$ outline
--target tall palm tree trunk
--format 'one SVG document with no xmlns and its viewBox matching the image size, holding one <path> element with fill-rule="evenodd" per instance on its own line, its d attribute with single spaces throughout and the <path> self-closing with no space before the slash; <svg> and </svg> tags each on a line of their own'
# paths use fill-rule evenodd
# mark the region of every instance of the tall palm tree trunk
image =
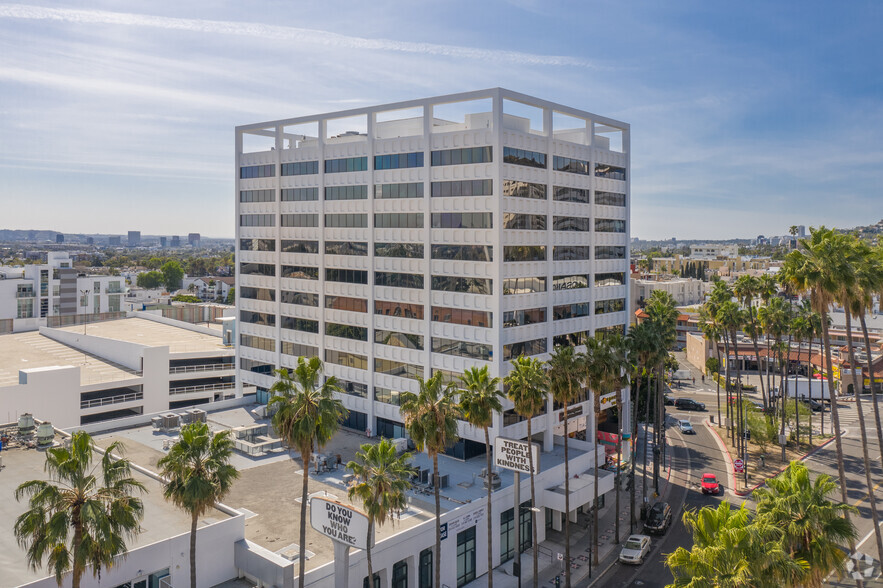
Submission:
<svg viewBox="0 0 883 588">
<path fill-rule="evenodd" d="M 822 308 L 820 313 L 823 333 L 823 342 L 828 385 L 831 407 L 831 416 L 837 456 L 838 475 L 841 493 L 842 502 L 848 504 L 846 481 L 843 460 L 843 453 L 840 424 L 838 410 L 837 401 L 833 379 L 832 358 L 828 325 L 828 314 L 826 308 Z M 843 513 L 847 520 L 851 519 L 848 511 Z"/>
<path fill-rule="evenodd" d="M 799 412 L 799 401 L 798 397 L 797 390 L 795 390 L 795 404 L 794 402 L 795 410 L 796 434 L 796 440 L 798 451 L 800 447 L 800 432 L 799 425 L 800 427 Z M 802 339 L 798 339 L 798 358 L 797 356 L 798 376 L 799 372 L 801 349 L 801 345 Z M 789 347 L 789 365 L 790 363 L 790 345 Z"/>
<path fill-rule="evenodd" d="M 439 477 L 438 462 L 438 455 L 434 451 L 432 456 L 433 468 L 433 483 L 435 507 L 436 537 L 435 543 L 436 553 L 436 563 L 434 570 L 435 581 L 434 586 L 441 586 L 440 578 L 441 560 L 441 535 L 440 512 Z"/>
<path fill-rule="evenodd" d="M 190 582 L 191 588 L 197 588 L 196 549 L 196 540 L 198 520 L 198 512 L 193 512 L 191 516 L 190 550 Z"/>
<path fill-rule="evenodd" d="M 635 512 L 636 490 L 635 485 L 636 459 L 633 450 L 630 453 L 630 470 L 631 470 L 629 487 L 630 495 L 630 534 L 633 534 L 636 523 Z M 636 445 L 635 440 L 637 437 L 637 420 L 636 415 L 632 417 L 630 442 L 633 449 Z M 638 371 L 636 376 L 635 399 L 639 398 L 641 381 L 640 366 L 638 366 Z M 637 400 L 631 403 L 636 413 L 637 410 Z"/>
<path fill-rule="evenodd" d="M 756 336 L 752 337 L 753 346 L 755 353 L 755 357 L 757 365 L 757 370 L 761 388 L 763 405 L 765 410 L 769 408 L 768 399 L 764 384 L 760 364 L 759 345 Z M 753 334 L 756 335 L 756 326 L 753 311 L 751 315 L 752 328 L 754 332 Z M 749 304 L 749 313 L 751 308 Z"/>
<path fill-rule="evenodd" d="M 650 414 L 651 396 L 651 382 L 650 373 L 648 369 L 647 388 L 645 398 L 645 409 L 644 428 L 642 477 L 642 501 L 646 500 L 647 494 L 647 473 L 648 467 L 647 465 L 648 455 Z"/>
<path fill-rule="evenodd" d="M 492 508 L 492 462 L 488 427 L 484 427 L 484 431 L 486 448 L 486 455 L 487 475 L 485 479 L 487 486 L 487 554 L 488 576 L 488 588 L 493 588 L 493 552 L 492 548 L 493 542 L 492 525 L 493 527 Z M 565 461 L 567 453 L 565 444 Z"/>
<path fill-rule="evenodd" d="M 810 339 L 808 354 L 807 368 L 808 386 L 812 387 L 812 364 L 811 360 L 812 356 L 812 339 Z M 813 414 L 812 405 L 810 405 L 809 419 L 808 442 L 811 449 L 813 445 Z"/>
<path fill-rule="evenodd" d="M 784 362 L 780 360 L 780 388 L 781 420 L 780 437 L 785 438 L 786 412 L 787 393 Z M 783 463 L 787 460 L 786 453 L 786 448 L 787 442 L 781 444 L 782 454 L 781 459 Z M 781 348 L 779 353 L 781 357 Z"/>
<path fill-rule="evenodd" d="M 621 473 L 622 441 L 623 429 L 622 417 L 623 413 L 622 408 L 622 392 L 620 389 L 618 398 L 619 408 L 618 414 L 619 420 L 618 427 L 617 450 L 617 457 L 615 481 L 615 541 L 618 545 L 620 541 L 620 523 L 619 525 L 620 501 Z"/>
<path fill-rule="evenodd" d="M 875 390 L 875 384 L 871 360 L 870 346 L 870 342 L 864 313 L 860 313 L 860 321 L 866 350 L 868 375 L 874 413 L 878 445 L 878 451 L 883 452 L 883 426 L 881 426 L 881 420 L 878 402 L 877 394 Z"/>
<path fill-rule="evenodd" d="M 654 410 L 654 441 L 653 464 L 654 487 L 655 495 L 659 497 L 659 477 L 660 461 L 662 454 L 662 426 L 661 419 L 662 407 L 660 406 L 662 397 L 661 391 L 664 387 L 663 378 L 664 363 L 660 362 L 656 368 L 656 386 Z"/>
<path fill-rule="evenodd" d="M 593 511 L 593 551 L 592 556 L 594 565 L 598 565 L 599 561 L 598 552 L 599 543 L 598 520 L 598 502 L 599 496 L 598 492 L 599 472 L 600 466 L 598 452 L 599 447 L 598 436 L 598 422 L 600 414 L 600 402 L 598 398 L 598 392 L 593 391 L 595 408 L 594 413 L 595 422 L 594 441 L 595 454 L 594 467 L 594 495 L 592 511 Z M 566 563 L 569 567 L 569 562 Z"/>
<path fill-rule="evenodd" d="M 375 523 L 373 517 L 369 517 L 368 534 L 368 539 L 366 551 L 366 555 L 368 571 L 368 584 L 369 588 L 374 588 L 374 583 L 373 576 L 374 578 L 371 545 L 371 538 L 373 534 Z"/>
<path fill-rule="evenodd" d="M 304 588 L 305 580 L 306 527 L 309 477 L 309 472 L 311 453 L 310 449 L 301 448 L 301 455 L 303 463 L 302 497 L 300 509 L 299 551 L 299 588 Z"/>
<path fill-rule="evenodd" d="M 734 362 L 736 374 L 736 404 L 734 408 L 737 412 L 736 417 L 738 433 L 738 442 L 736 446 L 743 461 L 744 482 L 747 488 L 748 481 L 747 476 L 748 466 L 745 453 L 745 446 L 746 442 L 744 434 L 744 412 L 742 404 L 742 393 L 741 368 L 738 350 L 738 342 L 735 327 L 731 332 L 734 356 Z"/>
<path fill-rule="evenodd" d="M 565 587 L 570 588 L 571 584 L 570 549 L 570 528 L 569 515 L 570 511 L 569 490 L 570 479 L 569 472 L 568 431 L 568 403 L 566 398 L 563 403 L 564 425 L 564 447 L 565 469 L 565 519 L 564 523 L 565 531 Z"/>
<path fill-rule="evenodd" d="M 725 329 L 724 331 L 724 343 L 726 359 L 725 374 L 725 381 L 724 388 L 726 399 L 727 432 L 731 439 L 733 445 L 735 446 L 735 442 L 731 406 L 729 399 L 730 393 L 730 370 L 731 366 L 729 350 L 729 336 Z M 720 398 L 718 400 L 720 403 Z"/>
<path fill-rule="evenodd" d="M 80 513 L 81 507 L 78 505 L 74 507 L 72 518 L 74 530 L 73 541 L 72 585 L 72 588 L 80 588 L 81 583 L 81 579 L 85 571 L 81 564 L 80 552 L 83 536 L 83 527 Z"/>
<path fill-rule="evenodd" d="M 720 384 L 719 379 L 721 362 L 721 358 L 719 342 L 716 339 L 715 343 L 716 359 L 717 357 L 718 367 L 717 372 L 714 376 L 716 383 L 717 407 L 717 425 L 719 429 L 722 425 L 721 418 L 720 399 Z"/>
<path fill-rule="evenodd" d="M 530 479 L 531 497 L 531 508 L 530 512 L 532 541 L 533 587 L 538 587 L 538 555 L 536 514 L 533 508 L 535 508 L 535 494 L 534 469 L 532 454 L 532 422 L 533 414 L 528 419 L 527 430 L 528 428 L 529 458 Z M 518 514 L 518 524 L 520 524 L 520 505 L 516 505 L 516 509 Z"/>
<path fill-rule="evenodd" d="M 863 462 L 867 487 L 870 493 L 869 500 L 874 532 L 878 550 L 879 561 L 883 561 L 883 537 L 881 537 L 880 523 L 874 493 L 874 487 L 871 475 L 871 465 L 869 460 L 868 441 L 861 397 L 863 382 L 863 378 L 859 375 L 860 382 L 855 390 L 856 405 L 859 421 L 862 444 Z M 844 304 L 845 308 L 848 354 L 854 382 L 855 378 L 856 365 L 852 336 L 851 313 L 848 307 Z M 870 348 L 867 353 L 870 357 Z"/>
</svg>

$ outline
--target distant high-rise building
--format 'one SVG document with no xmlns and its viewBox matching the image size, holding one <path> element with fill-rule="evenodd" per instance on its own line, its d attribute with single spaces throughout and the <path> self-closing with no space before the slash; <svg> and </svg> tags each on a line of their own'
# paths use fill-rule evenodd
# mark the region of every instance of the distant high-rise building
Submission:
<svg viewBox="0 0 883 588">
<path fill-rule="evenodd" d="M 87 237 L 86 240 L 86 244 L 89 245 L 94 245 L 94 238 L 92 237 Z"/>
<path fill-rule="evenodd" d="M 109 246 L 120 246 L 121 244 L 121 236 L 109 236 L 108 241 Z"/>
<path fill-rule="evenodd" d="M 167 246 L 167 238 L 163 236 L 161 236 L 160 239 L 160 244 L 161 248 L 166 248 Z"/>
<path fill-rule="evenodd" d="M 65 238 L 63 234 L 60 233 L 56 235 L 56 243 L 58 244 L 62 244 L 65 242 Z"/>
<path fill-rule="evenodd" d="M 188 236 L 188 242 L 191 246 L 198 247 L 200 244 L 200 234 L 198 233 L 189 233 Z"/>
<path fill-rule="evenodd" d="M 180 247 L 180 237 L 178 236 L 172 236 L 170 245 L 173 249 L 174 248 Z"/>
<path fill-rule="evenodd" d="M 128 247 L 136 247 L 140 246 L 141 240 L 141 235 L 140 231 L 128 231 Z"/>
<path fill-rule="evenodd" d="M 806 228 L 804 225 L 801 225 L 797 226 L 797 237 L 800 238 L 805 238 L 806 236 Z"/>
</svg>

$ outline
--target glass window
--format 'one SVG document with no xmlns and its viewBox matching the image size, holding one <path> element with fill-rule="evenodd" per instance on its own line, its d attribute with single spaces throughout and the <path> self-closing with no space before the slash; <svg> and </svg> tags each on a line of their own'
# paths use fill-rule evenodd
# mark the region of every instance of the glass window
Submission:
<svg viewBox="0 0 883 588">
<path fill-rule="evenodd" d="M 315 254 L 319 252 L 318 241 L 298 240 L 281 240 L 281 251 L 287 253 L 308 253 Z"/>
<path fill-rule="evenodd" d="M 608 164 L 596 163 L 595 166 L 595 176 L 605 178 L 626 181 L 626 172 L 625 168 L 613 166 Z"/>
<path fill-rule="evenodd" d="M 244 203 L 257 202 L 275 202 L 275 190 L 271 189 L 264 189 L 262 190 L 244 190 L 240 191 L 240 202 Z"/>
<path fill-rule="evenodd" d="M 275 301 L 275 290 L 273 289 L 249 287 L 245 286 L 240 288 L 239 293 L 240 298 L 268 301 Z"/>
<path fill-rule="evenodd" d="M 318 174 L 318 161 L 307 161 L 303 162 L 283 163 L 281 176 L 311 175 Z"/>
<path fill-rule="evenodd" d="M 585 345 L 589 335 L 589 331 L 581 331 L 572 333 L 555 335 L 553 338 L 553 347 L 564 346 L 574 346 Z"/>
<path fill-rule="evenodd" d="M 431 155 L 431 166 L 437 166 L 454 165 L 476 163 L 491 163 L 493 160 L 492 152 L 493 148 L 489 146 L 485 147 L 478 147 L 459 149 L 443 150 L 433 151 Z"/>
<path fill-rule="evenodd" d="M 406 378 L 414 379 L 423 377 L 423 367 L 419 365 L 410 364 L 387 359 L 375 358 L 374 363 L 374 372 L 381 373 Z"/>
<path fill-rule="evenodd" d="M 275 214 L 244 214 L 240 216 L 240 227 L 271 227 L 275 226 Z"/>
<path fill-rule="evenodd" d="M 365 270 L 353 270 L 330 268 L 326 268 L 326 281 L 362 284 L 367 284 L 368 276 L 368 272 Z"/>
<path fill-rule="evenodd" d="M 355 312 L 367 312 L 367 300 L 342 296 L 335 296 L 325 295 L 325 308 L 330 309 L 343 310 Z"/>
<path fill-rule="evenodd" d="M 374 400 L 380 402 L 392 405 L 398 406 L 400 405 L 402 392 L 374 386 Z"/>
<path fill-rule="evenodd" d="M 601 232 L 626 233 L 626 221 L 622 220 L 608 219 L 603 219 L 597 218 L 595 221 L 595 232 Z"/>
<path fill-rule="evenodd" d="M 546 167 L 546 154 L 509 147 L 503 147 L 503 162 L 512 164 L 545 169 Z"/>
<path fill-rule="evenodd" d="M 245 358 L 240 358 L 240 369 L 256 373 L 269 375 L 273 373 L 275 365 Z"/>
<path fill-rule="evenodd" d="M 271 314 L 242 310 L 240 312 L 240 321 L 244 323 L 254 324 L 268 326 L 275 326 L 275 315 Z"/>
<path fill-rule="evenodd" d="M 522 277 L 518 278 L 505 278 L 503 282 L 503 295 L 547 292 L 546 277 Z"/>
<path fill-rule="evenodd" d="M 368 329 L 365 327 L 327 322 L 325 324 L 325 333 L 326 335 L 362 341 L 368 341 Z"/>
<path fill-rule="evenodd" d="M 414 152 L 412 153 L 407 153 L 387 155 L 379 155 L 374 157 L 374 169 L 378 170 L 397 169 L 406 168 L 423 167 L 424 161 L 424 152 Z"/>
<path fill-rule="evenodd" d="M 240 239 L 240 251 L 275 251 L 275 239 Z"/>
<path fill-rule="evenodd" d="M 611 272 L 609 273 L 601 273 L 595 274 L 594 283 L 596 287 L 609 286 L 614 286 L 625 285 L 625 272 Z"/>
<path fill-rule="evenodd" d="M 367 228 L 367 214 L 325 214 L 325 227 L 334 228 Z"/>
<path fill-rule="evenodd" d="M 407 588 L 408 584 L 408 569 L 406 560 L 402 560 L 394 564 L 392 573 L 391 588 Z M 422 159 L 422 153 L 420 153 Z"/>
<path fill-rule="evenodd" d="M 340 159 L 326 160 L 324 165 L 326 174 L 360 171 L 366 171 L 368 168 L 368 161 L 367 157 L 353 157 L 351 158 L 344 158 Z"/>
<path fill-rule="evenodd" d="M 368 419 L 365 413 L 353 410 L 349 410 L 346 418 L 340 421 L 340 426 L 351 429 L 361 433 L 365 431 L 368 427 Z M 375 574 L 376 584 L 379 587 L 379 575 Z"/>
<path fill-rule="evenodd" d="M 500 547 L 501 563 L 511 560 L 515 556 L 514 507 L 500 513 Z"/>
<path fill-rule="evenodd" d="M 553 246 L 553 259 L 557 261 L 587 260 L 590 259 L 590 246 Z"/>
<path fill-rule="evenodd" d="M 375 314 L 387 316 L 392 316 L 417 319 L 421 321 L 424 317 L 424 308 L 422 305 L 409 303 L 375 300 Z"/>
<path fill-rule="evenodd" d="M 489 196 L 493 195 L 493 180 L 489 179 L 478 179 L 476 180 L 467 180 L 431 182 L 431 193 L 432 197 L 481 196 Z"/>
<path fill-rule="evenodd" d="M 432 221 L 432 228 L 470 228 L 474 229 L 493 228 L 492 213 L 466 212 L 459 212 L 455 213 L 432 213 L 431 217 Z"/>
<path fill-rule="evenodd" d="M 420 274 L 411 274 L 388 272 L 375 272 L 375 285 L 380 286 L 387 286 L 401 288 L 415 288 L 419 289 L 424 287 L 424 277 Z"/>
<path fill-rule="evenodd" d="M 561 320 L 573 318 L 577 318 L 589 316 L 589 305 L 586 301 L 585 303 L 578 303 L 559 305 L 553 307 L 553 320 Z"/>
<path fill-rule="evenodd" d="M 318 187 L 308 187 L 306 188 L 282 189 L 281 201 L 314 201 L 318 200 Z"/>
<path fill-rule="evenodd" d="M 504 328 L 534 324 L 546 322 L 546 308 L 536 308 L 534 309 L 522 309 L 504 312 Z"/>
<path fill-rule="evenodd" d="M 319 333 L 318 325 L 319 325 L 318 321 L 294 317 L 282 316 L 282 328 L 286 329 L 295 330 L 312 333 Z"/>
<path fill-rule="evenodd" d="M 356 200 L 367 199 L 367 185 L 351 185 L 349 186 L 331 186 L 325 188 L 325 201 L 342 200 Z"/>
<path fill-rule="evenodd" d="M 492 312 L 432 306 L 432 320 L 435 322 L 443 322 L 447 323 L 489 328 L 492 327 Z"/>
<path fill-rule="evenodd" d="M 595 315 L 623 311 L 625 307 L 625 299 L 611 299 L 609 300 L 599 300 L 595 302 Z"/>
<path fill-rule="evenodd" d="M 590 226 L 590 218 L 564 216 L 555 216 L 553 220 L 553 230 L 560 231 L 589 231 L 591 227 Z"/>
<path fill-rule="evenodd" d="M 553 169 L 558 171 L 583 175 L 590 175 L 590 166 L 588 161 L 576 159 L 557 156 L 554 156 L 553 161 Z"/>
<path fill-rule="evenodd" d="M 276 173 L 274 164 L 267 165 L 263 165 L 240 167 L 240 179 L 248 179 L 270 177 L 275 177 Z"/>
<path fill-rule="evenodd" d="M 313 346 L 306 345 L 287 341 L 281 341 L 281 353 L 287 355 L 298 357 L 305 357 L 309 358 L 318 356 L 318 348 Z"/>
<path fill-rule="evenodd" d="M 626 195 L 621 193 L 617 193 L 595 190 L 595 204 L 624 207 L 626 206 Z"/>
<path fill-rule="evenodd" d="M 467 278 L 447 276 L 432 276 L 432 290 L 480 294 L 492 294 L 492 280 L 479 278 Z"/>
<path fill-rule="evenodd" d="M 281 268 L 281 277 L 286 278 L 292 278 L 314 280 L 318 280 L 318 276 L 319 272 L 318 268 L 313 267 L 295 266 L 283 265 Z"/>
<path fill-rule="evenodd" d="M 589 275 L 565 275 L 563 276 L 555 276 L 553 279 L 553 290 L 564 290 L 585 288 L 589 287 Z"/>
<path fill-rule="evenodd" d="M 553 199 L 557 201 L 589 204 L 590 202 L 589 190 L 567 187 L 555 186 Z"/>
<path fill-rule="evenodd" d="M 433 588 L 433 581 L 434 577 L 433 572 L 433 553 L 431 548 L 428 548 L 421 551 L 419 555 L 418 578 L 418 588 Z"/>
<path fill-rule="evenodd" d="M 457 534 L 457 587 L 461 587 L 475 579 L 476 569 L 476 556 L 475 525 Z"/>
<path fill-rule="evenodd" d="M 325 351 L 325 361 L 329 363 L 366 370 L 367 368 L 367 357 L 362 355 L 327 349 Z"/>
<path fill-rule="evenodd" d="M 424 339 L 422 335 L 377 329 L 375 331 L 375 343 L 392 346 L 410 349 L 420 350 L 424 350 Z"/>
<path fill-rule="evenodd" d="M 522 355 L 527 356 L 539 355 L 546 352 L 547 348 L 547 340 L 544 338 L 535 340 L 513 343 L 508 345 L 504 345 L 503 350 L 503 360 L 508 361 L 516 358 Z"/>
<path fill-rule="evenodd" d="M 508 212 L 503 214 L 503 228 L 517 230 L 546 230 L 546 215 L 537 215 L 514 213 Z"/>
<path fill-rule="evenodd" d="M 275 276 L 275 265 L 271 264 L 245 263 L 240 263 L 240 275 L 252 275 Z"/>
<path fill-rule="evenodd" d="M 492 346 L 478 343 L 468 342 L 461 340 L 432 337 L 432 352 L 474 359 L 489 361 L 492 356 Z"/>
<path fill-rule="evenodd" d="M 318 294 L 312 293 L 306 293 L 293 291 L 281 290 L 281 302 L 287 304 L 293 304 L 316 307 L 318 306 Z"/>
<path fill-rule="evenodd" d="M 424 245 L 419 243 L 375 243 L 375 256 L 384 257 L 419 258 L 423 258 L 424 254 Z"/>
<path fill-rule="evenodd" d="M 381 588 L 380 574 L 376 573 L 374 575 L 374 584 L 373 588 Z M 369 585 L 368 579 L 366 576 L 363 580 L 363 588 L 371 588 Z"/>
<path fill-rule="evenodd" d="M 314 227 L 318 227 L 318 214 L 281 214 L 281 227 L 299 227 L 303 228 Z"/>
<path fill-rule="evenodd" d="M 546 184 L 532 183 L 513 180 L 504 180 L 503 185 L 503 195 L 509 197 L 515 197 L 546 200 L 547 195 Z"/>
<path fill-rule="evenodd" d="M 368 388 L 367 384 L 340 379 L 337 379 L 337 383 L 340 388 L 342 393 L 345 394 L 362 398 L 368 398 Z"/>
<path fill-rule="evenodd" d="M 625 246 L 595 246 L 595 260 L 620 259 L 625 259 Z"/>
<path fill-rule="evenodd" d="M 424 197 L 424 185 L 421 181 L 416 183 L 384 184 L 375 184 L 375 198 L 383 199 L 396 198 L 420 198 Z"/>
<path fill-rule="evenodd" d="M 424 217 L 423 213 L 378 213 L 374 215 L 374 228 L 423 228 L 424 224 Z"/>
<path fill-rule="evenodd" d="M 431 245 L 431 253 L 432 259 L 476 261 L 488 262 L 493 261 L 493 246 L 437 244 Z"/>
<path fill-rule="evenodd" d="M 275 352 L 275 340 L 273 339 L 261 337 L 253 335 L 244 334 L 240 334 L 240 345 L 246 347 L 268 351 Z"/>
<path fill-rule="evenodd" d="M 403 438 L 408 438 L 409 436 L 405 427 L 402 423 L 379 417 L 376 418 L 377 430 L 377 435 L 388 439 Z"/>
<path fill-rule="evenodd" d="M 325 241 L 325 254 L 342 255 L 367 256 L 367 242 L 353 242 L 349 241 L 345 242 L 329 241 Z"/>
<path fill-rule="evenodd" d="M 515 246 L 504 246 L 504 261 L 509 262 L 546 261 L 546 246 L 542 245 L 517 245 Z"/>
</svg>

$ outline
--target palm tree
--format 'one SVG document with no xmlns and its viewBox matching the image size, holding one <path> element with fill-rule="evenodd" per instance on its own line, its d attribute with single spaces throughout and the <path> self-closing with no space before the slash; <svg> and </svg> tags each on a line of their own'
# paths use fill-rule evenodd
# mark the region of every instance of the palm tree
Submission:
<svg viewBox="0 0 883 588">
<path fill-rule="evenodd" d="M 532 445 L 532 418 L 543 411 L 545 405 L 548 386 L 548 379 L 543 362 L 535 358 L 522 356 L 511 361 L 512 369 L 503 381 L 508 390 L 507 395 L 514 404 L 514 408 L 517 414 L 526 419 L 527 425 L 527 441 Z M 533 451 L 528 451 L 529 461 L 531 497 L 531 517 L 533 564 L 533 583 L 536 588 L 538 584 L 537 522 L 534 509 L 536 502 L 534 475 Z M 515 505 L 516 515 L 516 524 L 520 524 L 520 505 Z M 521 545 L 516 547 L 520 560 Z"/>
<path fill-rule="evenodd" d="M 785 361 L 782 356 L 783 350 L 782 338 L 788 329 L 789 325 L 788 313 L 790 309 L 787 303 L 782 299 L 777 297 L 772 299 L 767 305 L 759 309 L 759 318 L 763 328 L 768 337 L 773 337 L 774 341 L 772 347 L 776 352 L 779 364 L 781 369 Z M 781 429 L 780 434 L 784 437 L 785 421 L 785 405 L 786 399 L 783 385 L 781 385 L 776 401 L 777 408 L 780 412 L 781 422 Z M 786 447 L 782 445 L 782 461 L 786 461 Z"/>
<path fill-rule="evenodd" d="M 753 302 L 759 293 L 761 285 L 758 279 L 748 274 L 738 277 L 734 284 L 734 294 L 742 303 L 747 312 L 747 319 L 744 329 L 751 339 L 753 344 L 758 371 L 760 377 L 760 359 L 758 342 L 759 332 L 760 331 L 756 317 Z M 761 376 L 760 380 L 762 399 L 765 411 L 768 409 L 769 405 L 765 387 Z"/>
<path fill-rule="evenodd" d="M 610 349 L 611 373 L 611 385 L 617 392 L 618 428 L 617 445 L 617 455 L 615 479 L 615 512 L 620 513 L 621 461 L 622 456 L 623 416 L 623 410 L 624 402 L 622 396 L 622 389 L 628 385 L 629 378 L 630 348 L 629 344 L 625 337 L 619 334 L 609 334 L 604 338 Z M 621 541 L 618 515 L 615 519 L 615 540 L 617 544 Z"/>
<path fill-rule="evenodd" d="M 839 482 L 843 503 L 847 502 L 846 485 L 840 424 L 833 378 L 833 368 L 828 327 L 828 311 L 836 295 L 845 285 L 855 283 L 854 274 L 848 260 L 848 245 L 832 230 L 822 227 L 810 229 L 810 239 L 800 239 L 800 247 L 787 255 L 781 272 L 783 283 L 787 283 L 795 293 L 809 293 L 812 306 L 821 316 L 824 353 L 824 365 L 827 375 L 836 450 Z"/>
<path fill-rule="evenodd" d="M 709 300 L 703 306 L 700 311 L 699 320 L 699 327 L 707 341 L 712 341 L 714 345 L 716 357 L 716 367 L 713 371 L 716 384 L 717 402 L 717 425 L 719 429 L 722 426 L 720 408 L 721 404 L 720 399 L 720 392 L 719 371 L 721 363 L 720 352 L 720 346 L 721 328 L 716 322 L 716 316 L 718 305 Z"/>
<path fill-rule="evenodd" d="M 240 474 L 229 462 L 234 447 L 227 430 L 211 435 L 207 424 L 198 422 L 186 425 L 181 430 L 180 437 L 167 454 L 158 461 L 161 475 L 165 478 L 164 497 L 191 515 L 190 549 L 190 570 L 191 588 L 196 588 L 196 540 L 198 519 L 225 497 Z"/>
<path fill-rule="evenodd" d="M 659 352 L 656 356 L 657 361 L 655 426 L 656 446 L 664 451 L 663 434 L 663 424 L 662 420 L 664 412 L 663 394 L 664 366 L 665 361 L 668 357 L 667 350 L 676 344 L 677 338 L 676 326 L 679 315 L 674 298 L 668 292 L 661 290 L 655 290 L 649 298 L 646 308 L 648 320 L 655 327 L 660 339 L 660 347 Z M 654 482 L 656 494 L 659 495 L 659 459 L 660 451 L 654 451 Z"/>
<path fill-rule="evenodd" d="M 773 274 L 762 274 L 758 280 L 758 295 L 761 299 L 763 307 L 767 306 L 772 298 L 778 293 L 778 286 L 777 277 Z M 768 396 L 771 396 L 770 375 L 770 341 L 768 335 L 766 338 L 767 348 L 766 377 Z"/>
<path fill-rule="evenodd" d="M 99 577 L 102 566 L 111 568 L 116 557 L 127 553 L 126 541 L 138 536 L 144 512 L 143 502 L 134 494 L 145 492 L 144 486 L 131 476 L 131 465 L 128 460 L 112 456 L 123 454 L 123 447 L 118 441 L 108 446 L 99 464 L 93 464 L 94 451 L 91 437 L 82 430 L 71 435 L 70 448 L 56 447 L 46 450 L 45 470 L 49 479 L 24 482 L 16 488 L 15 497 L 18 502 L 25 496 L 29 499 L 28 510 L 17 518 L 13 530 L 19 545 L 27 551 L 26 559 L 31 569 L 38 570 L 45 563 L 53 572 L 60 587 L 66 572 L 72 571 L 72 588 L 79 588 L 87 566 L 91 564 L 93 576 Z"/>
<path fill-rule="evenodd" d="M 501 377 L 491 377 L 487 366 L 478 367 L 473 366 L 466 369 L 460 380 L 460 411 L 466 421 L 475 427 L 483 429 L 485 439 L 486 459 L 487 512 L 486 516 L 487 532 L 488 588 L 493 588 L 493 542 L 492 525 L 493 521 L 492 512 L 492 461 L 489 429 L 492 425 L 494 414 L 502 412 L 502 406 L 501 399 L 503 395 L 500 389 Z M 565 441 L 565 463 L 566 461 L 566 439 Z"/>
<path fill-rule="evenodd" d="M 299 587 L 304 588 L 306 529 L 310 461 L 313 451 L 321 449 L 337 432 L 341 420 L 346 417 L 347 411 L 334 393 L 342 392 L 336 378 L 331 376 L 322 381 L 323 363 L 318 357 L 309 358 L 299 357 L 297 365 L 290 374 L 286 368 L 275 370 L 278 378 L 270 388 L 272 395 L 267 407 L 273 412 L 272 424 L 276 432 L 289 448 L 296 448 L 301 455 L 303 477 L 300 508 L 299 559 Z"/>
<path fill-rule="evenodd" d="M 808 565 L 808 577 L 803 579 L 807 586 L 821 586 L 823 580 L 832 569 L 842 570 L 845 563 L 845 555 L 839 546 L 845 542 L 853 543 L 857 534 L 854 526 L 849 520 L 848 514 L 857 510 L 845 503 L 831 501 L 828 496 L 836 490 L 836 483 L 827 475 L 818 475 L 813 482 L 806 464 L 793 460 L 781 475 L 767 481 L 766 487 L 756 490 L 754 494 L 757 501 L 756 513 L 758 518 L 783 531 L 784 549 L 796 559 L 806 561 Z"/>
<path fill-rule="evenodd" d="M 453 384 L 443 384 L 443 374 L 439 371 L 426 380 L 418 376 L 419 393 L 405 392 L 401 395 L 400 411 L 410 436 L 419 451 L 426 451 L 433 463 L 433 485 L 435 502 L 436 536 L 436 563 L 434 573 L 435 579 L 434 586 L 441 586 L 440 578 L 441 560 L 441 538 L 438 454 L 457 441 L 458 435 L 457 419 L 459 413 L 455 398 L 455 389 Z"/>
<path fill-rule="evenodd" d="M 856 246 L 859 248 L 858 257 L 854 267 L 856 274 L 855 301 L 858 307 L 856 309 L 862 330 L 864 343 L 866 351 L 871 350 L 866 320 L 866 315 L 872 307 L 872 300 L 875 294 L 883 300 L 883 247 L 879 246 L 873 250 L 860 241 Z M 871 353 L 868 352 L 866 365 L 867 369 L 875 419 L 878 447 L 883 449 L 883 427 L 881 421 L 878 399 L 873 372 Z"/>
<path fill-rule="evenodd" d="M 799 369 L 801 358 L 802 348 L 802 344 L 808 337 L 811 343 L 811 328 L 810 319 L 807 315 L 807 309 L 805 305 L 799 305 L 792 314 L 792 316 L 789 328 L 791 336 L 796 342 L 798 347 L 797 354 L 797 364 Z M 799 404 L 800 400 L 795 389 L 794 405 L 796 424 L 795 429 L 797 446 L 800 447 L 800 437 Z"/>
<path fill-rule="evenodd" d="M 348 499 L 361 501 L 368 517 L 367 545 L 366 554 L 369 579 L 374 577 L 371 553 L 375 526 L 381 526 L 395 514 L 401 514 L 407 507 L 407 498 L 406 491 L 411 487 L 410 478 L 412 472 L 409 462 L 411 458 L 411 453 L 396 455 L 396 446 L 388 439 L 382 439 L 376 444 L 363 444 L 356 455 L 356 459 L 348 463 L 346 468 L 354 473 L 356 482 L 348 488 Z"/>
</svg>

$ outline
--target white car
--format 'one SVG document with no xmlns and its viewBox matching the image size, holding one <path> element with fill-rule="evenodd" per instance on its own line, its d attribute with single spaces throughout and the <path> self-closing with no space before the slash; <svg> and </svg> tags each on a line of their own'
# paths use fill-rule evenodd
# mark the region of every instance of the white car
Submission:
<svg viewBox="0 0 883 588">
<path fill-rule="evenodd" d="M 630 535 L 626 541 L 619 555 L 619 561 L 623 563 L 632 564 L 641 564 L 649 552 L 651 539 L 646 535 Z"/>
<path fill-rule="evenodd" d="M 686 434 L 695 434 L 695 432 L 690 421 L 686 420 L 678 420 L 678 427 L 681 433 Z"/>
</svg>

